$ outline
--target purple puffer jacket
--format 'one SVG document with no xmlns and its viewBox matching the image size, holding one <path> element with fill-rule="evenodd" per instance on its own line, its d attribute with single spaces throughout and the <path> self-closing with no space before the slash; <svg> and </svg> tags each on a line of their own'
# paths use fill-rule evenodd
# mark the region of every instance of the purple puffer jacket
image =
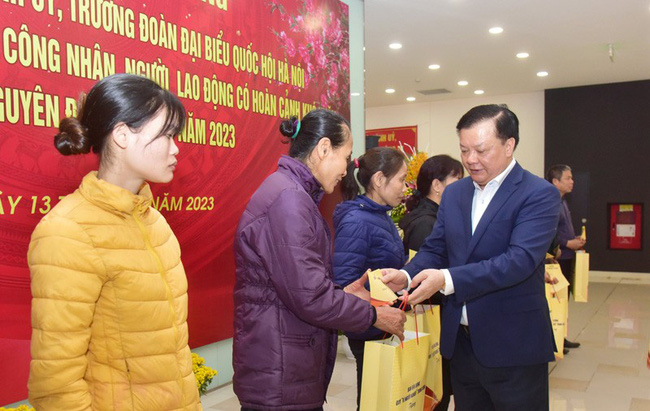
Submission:
<svg viewBox="0 0 650 411">
<path fill-rule="evenodd" d="M 235 241 L 236 265 L 234 340 L 233 344 L 234 390 L 243 407 L 265 410 L 301 410 L 322 407 L 334 366 L 337 346 L 337 330 L 352 331 L 364 331 L 372 324 L 373 312 L 370 304 L 346 293 L 333 283 L 330 232 L 317 207 L 323 193 L 321 187 L 307 166 L 295 159 L 283 155 L 278 164 L 278 170 L 268 177 L 254 194 L 240 220 Z"/>
</svg>

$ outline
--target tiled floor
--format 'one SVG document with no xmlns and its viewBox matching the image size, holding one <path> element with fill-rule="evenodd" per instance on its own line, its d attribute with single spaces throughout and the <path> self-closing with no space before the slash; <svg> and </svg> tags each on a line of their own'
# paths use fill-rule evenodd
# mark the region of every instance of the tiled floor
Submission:
<svg viewBox="0 0 650 411">
<path fill-rule="evenodd" d="M 592 273 L 588 303 L 570 303 L 569 330 L 569 339 L 581 342 L 582 347 L 572 350 L 564 359 L 549 365 L 551 411 L 650 411 L 650 371 L 646 364 L 650 331 L 650 275 L 609 275 L 605 273 Z M 328 391 L 328 401 L 323 408 L 327 411 L 347 411 L 355 409 L 356 385 L 354 361 L 347 358 L 340 347 L 333 378 Z M 236 411 L 240 407 L 230 384 L 212 391 L 202 399 L 204 410 Z"/>
</svg>

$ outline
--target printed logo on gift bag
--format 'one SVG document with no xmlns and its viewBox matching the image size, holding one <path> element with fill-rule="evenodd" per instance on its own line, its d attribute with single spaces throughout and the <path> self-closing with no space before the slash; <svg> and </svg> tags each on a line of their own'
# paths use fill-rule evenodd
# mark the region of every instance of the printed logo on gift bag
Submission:
<svg viewBox="0 0 650 411">
<path fill-rule="evenodd" d="M 413 307 L 413 311 L 406 314 L 407 318 L 405 325 L 405 330 L 424 332 L 429 334 L 429 347 L 427 361 L 427 369 L 423 411 L 432 411 L 438 404 L 443 394 L 442 371 L 442 357 L 440 351 L 440 344 L 439 340 L 440 332 L 440 306 L 434 305 L 418 305 Z"/>
<path fill-rule="evenodd" d="M 401 411 L 420 410 L 424 409 L 428 355 L 430 346 L 429 335 L 425 333 L 416 333 L 412 331 L 404 331 L 404 341 L 400 343 L 399 339 L 395 337 L 383 340 L 371 341 L 366 341 L 364 353 L 363 372 L 360 407 L 361 411 Z"/>
</svg>

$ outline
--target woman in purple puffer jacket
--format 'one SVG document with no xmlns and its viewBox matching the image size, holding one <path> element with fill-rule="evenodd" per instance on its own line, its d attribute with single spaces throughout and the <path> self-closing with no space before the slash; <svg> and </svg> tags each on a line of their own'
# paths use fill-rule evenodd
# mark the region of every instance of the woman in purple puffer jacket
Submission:
<svg viewBox="0 0 650 411">
<path fill-rule="evenodd" d="M 289 156 L 283 156 L 279 161 L 277 171 L 270 175 L 253 195 L 240 220 L 235 240 L 236 266 L 234 341 L 233 345 L 234 389 L 244 410 L 317 410 L 322 408 L 334 366 L 337 344 L 337 330 L 362 332 L 372 326 L 402 337 L 405 317 L 402 311 L 389 307 L 374 308 L 358 296 L 369 298 L 363 287 L 364 278 L 343 289 L 333 283 L 331 234 L 317 206 L 324 192 L 331 193 L 346 174 L 346 167 L 352 151 L 352 138 L 348 122 L 339 115 L 328 110 L 318 109 L 309 113 L 300 121 L 294 118 L 283 122 L 279 130 L 290 140 Z"/>
</svg>

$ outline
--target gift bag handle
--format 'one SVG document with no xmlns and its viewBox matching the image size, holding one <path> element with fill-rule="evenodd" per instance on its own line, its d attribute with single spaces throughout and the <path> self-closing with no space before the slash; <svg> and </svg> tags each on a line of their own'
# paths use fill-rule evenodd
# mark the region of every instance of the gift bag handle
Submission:
<svg viewBox="0 0 650 411">
<path fill-rule="evenodd" d="M 417 305 L 413 306 L 414 313 L 414 317 L 416 333 L 416 344 L 419 345 L 419 335 L 417 319 Z M 399 306 L 399 309 L 405 311 L 408 306 L 408 302 L 409 294 L 406 294 L 405 298 Z M 403 348 L 403 342 L 400 342 L 401 348 Z"/>
</svg>

